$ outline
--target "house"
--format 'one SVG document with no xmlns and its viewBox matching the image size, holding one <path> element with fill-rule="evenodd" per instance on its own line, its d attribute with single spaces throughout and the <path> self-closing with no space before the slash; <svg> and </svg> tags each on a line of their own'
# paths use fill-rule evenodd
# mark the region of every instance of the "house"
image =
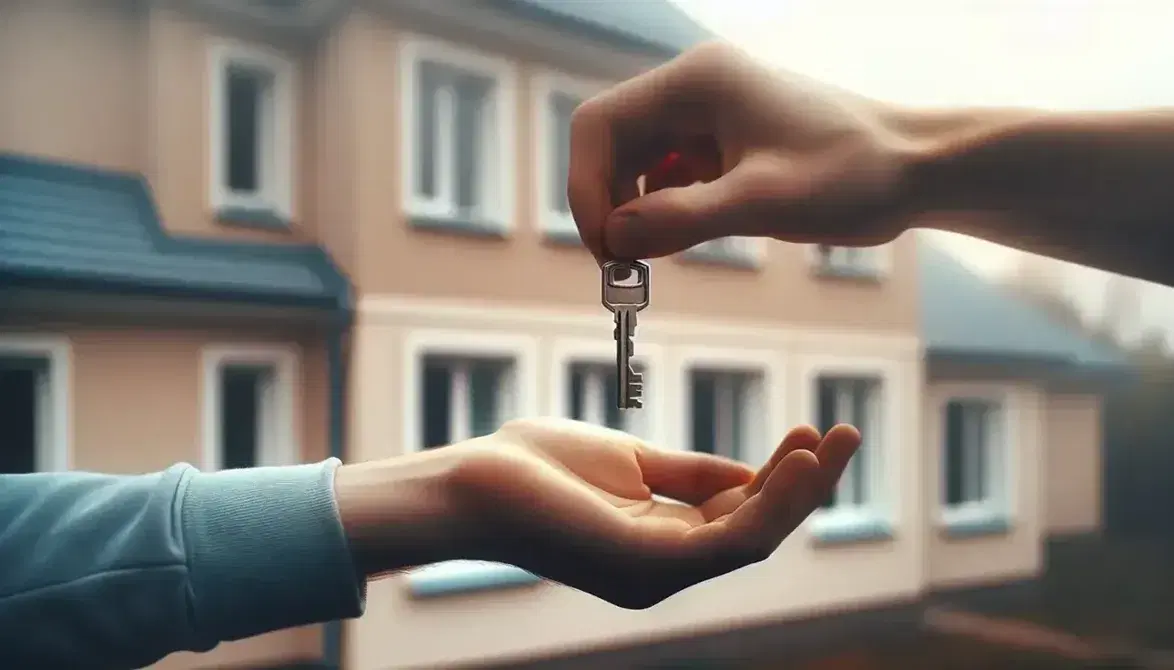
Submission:
<svg viewBox="0 0 1174 670">
<path fill-rule="evenodd" d="M 1048 536 L 1097 531 L 1099 520 L 1099 387 L 1120 361 L 982 283 L 912 235 L 863 252 L 729 239 L 653 263 L 654 303 L 640 318 L 637 364 L 646 372 L 645 410 L 621 414 L 611 409 L 611 317 L 599 306 L 598 269 L 577 241 L 563 192 L 568 117 L 576 102 L 703 39 L 706 33 L 667 2 L 496 0 L 462 4 L 410 0 L 230 2 L 226 0 L 63 0 L 0 8 L 0 90 L 6 91 L 0 139 L 0 373 L 7 471 L 77 468 L 137 473 L 188 460 L 206 469 L 315 460 L 334 453 L 353 460 L 388 457 L 481 434 L 515 415 L 557 414 L 621 427 L 662 445 L 716 452 L 759 464 L 792 424 L 854 421 L 868 438 L 833 498 L 768 561 L 681 594 L 647 612 L 621 611 L 508 566 L 456 563 L 431 566 L 371 584 L 367 615 L 359 621 L 279 632 L 163 660 L 161 668 L 281 667 L 410 668 L 554 663 L 614 668 L 734 658 L 738 649 L 823 655 L 874 632 L 912 631 L 927 600 L 983 598 L 1041 575 Z"/>
</svg>

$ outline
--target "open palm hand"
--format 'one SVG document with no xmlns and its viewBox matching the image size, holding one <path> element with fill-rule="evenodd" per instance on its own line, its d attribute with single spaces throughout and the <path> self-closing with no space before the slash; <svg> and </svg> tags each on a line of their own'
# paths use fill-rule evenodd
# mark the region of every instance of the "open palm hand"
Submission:
<svg viewBox="0 0 1174 670">
<path fill-rule="evenodd" d="M 485 439 L 465 462 L 455 480 L 454 492 L 476 531 L 476 558 L 510 563 L 628 608 L 648 607 L 696 583 L 765 559 L 825 498 L 860 443 L 859 433 L 850 426 L 837 426 L 821 437 L 811 426 L 792 429 L 765 465 L 757 471 L 739 463 L 707 454 L 658 450 L 631 435 L 583 423 L 559 419 L 515 420 Z"/>
</svg>

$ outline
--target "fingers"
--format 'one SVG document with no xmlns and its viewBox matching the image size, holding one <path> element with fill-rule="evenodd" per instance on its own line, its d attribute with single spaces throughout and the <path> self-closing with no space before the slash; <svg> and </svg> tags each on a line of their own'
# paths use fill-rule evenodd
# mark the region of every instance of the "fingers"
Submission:
<svg viewBox="0 0 1174 670">
<path fill-rule="evenodd" d="M 843 473 L 848 463 L 861 444 L 861 435 L 855 427 L 845 424 L 839 424 L 829 430 L 820 444 L 815 453 L 820 465 L 821 490 L 819 496 L 821 502 L 829 495 Z"/>
<path fill-rule="evenodd" d="M 611 212 L 603 224 L 602 238 L 606 240 L 608 253 L 622 259 L 655 258 L 679 252 L 706 241 L 736 235 L 756 235 L 766 230 L 762 217 L 756 215 L 768 199 L 777 198 L 783 176 L 777 161 L 763 157 L 745 159 L 715 181 L 695 183 L 685 187 L 669 188 L 644 195 Z"/>
<path fill-rule="evenodd" d="M 730 46 L 697 48 L 663 65 L 622 83 L 580 105 L 573 115 L 571 125 L 568 197 L 570 206 L 584 244 L 600 261 L 612 257 L 604 245 L 604 222 L 614 208 L 626 202 L 622 188 L 616 188 L 617 180 L 627 181 L 655 164 L 633 168 L 635 157 L 646 156 L 657 162 L 672 148 L 666 138 L 710 133 L 713 125 L 712 109 L 722 98 L 721 91 L 728 87 L 728 73 L 720 67 L 724 59 L 728 59 Z M 617 155 L 617 146 L 623 146 L 624 155 Z"/>
<path fill-rule="evenodd" d="M 757 472 L 754 479 L 747 489 L 747 495 L 758 493 L 781 460 L 790 453 L 798 449 L 802 449 L 814 452 L 821 442 L 821 437 L 818 431 L 812 426 L 799 426 L 788 432 L 771 456 L 767 463 Z"/>
<path fill-rule="evenodd" d="M 692 505 L 698 505 L 722 491 L 747 484 L 754 476 L 754 470 L 747 465 L 713 455 L 703 453 L 642 448 L 635 453 L 642 472 L 644 484 L 655 494 L 665 496 Z"/>
</svg>

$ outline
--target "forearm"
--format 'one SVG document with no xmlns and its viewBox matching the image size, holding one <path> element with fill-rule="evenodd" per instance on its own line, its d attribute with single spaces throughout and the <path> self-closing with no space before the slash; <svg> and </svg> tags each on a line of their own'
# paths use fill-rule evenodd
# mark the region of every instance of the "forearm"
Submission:
<svg viewBox="0 0 1174 670">
<path fill-rule="evenodd" d="M 145 666 L 174 651 L 206 651 L 221 642 L 288 627 L 360 614 L 362 584 L 354 569 L 333 498 L 333 463 L 279 468 L 262 468 L 203 474 L 183 465 L 153 475 L 117 476 L 69 472 L 0 477 L 0 667 L 128 668 Z"/>
<path fill-rule="evenodd" d="M 1174 286 L 1174 148 L 1174 110 L 1104 113 L 1069 113 L 1014 110 L 903 113 L 902 128 L 913 147 L 905 198 L 911 212 L 925 215 L 918 224 L 966 234 L 1103 269 Z"/>
</svg>

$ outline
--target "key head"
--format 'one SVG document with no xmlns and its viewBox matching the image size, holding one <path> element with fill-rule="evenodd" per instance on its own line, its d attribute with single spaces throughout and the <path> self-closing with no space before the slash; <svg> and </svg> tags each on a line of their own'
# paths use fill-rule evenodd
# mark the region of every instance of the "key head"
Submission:
<svg viewBox="0 0 1174 670">
<path fill-rule="evenodd" d="M 614 312 L 622 310 L 639 311 L 649 305 L 650 291 L 650 269 L 648 265 L 638 261 L 627 262 L 609 261 L 602 266 L 602 302 L 605 307 Z"/>
</svg>

